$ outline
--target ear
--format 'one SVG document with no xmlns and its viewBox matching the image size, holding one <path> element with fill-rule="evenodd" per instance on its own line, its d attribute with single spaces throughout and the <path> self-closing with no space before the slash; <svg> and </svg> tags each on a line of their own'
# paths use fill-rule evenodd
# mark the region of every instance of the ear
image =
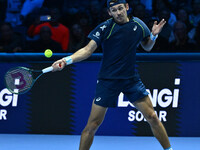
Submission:
<svg viewBox="0 0 200 150">
<path fill-rule="evenodd" d="M 127 12 L 129 10 L 129 6 L 127 2 L 125 5 Z"/>
<path fill-rule="evenodd" d="M 110 17 L 111 15 L 112 17 L 110 10 L 109 9 L 111 8 L 108 8 L 107 11 Z"/>
</svg>

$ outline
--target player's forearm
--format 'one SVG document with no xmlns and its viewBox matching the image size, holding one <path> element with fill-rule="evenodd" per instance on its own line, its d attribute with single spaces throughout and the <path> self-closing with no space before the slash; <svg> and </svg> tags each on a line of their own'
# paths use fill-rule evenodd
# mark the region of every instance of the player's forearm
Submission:
<svg viewBox="0 0 200 150">
<path fill-rule="evenodd" d="M 63 59 L 59 60 L 53 64 L 55 67 L 55 64 L 61 64 L 60 70 L 64 68 L 63 66 L 62 68 L 62 64 L 69 65 L 73 63 L 79 62 L 86 59 L 91 56 L 94 51 L 95 51 L 97 47 L 97 43 L 93 40 L 91 40 L 86 46 L 80 49 L 76 52 L 70 56 L 64 57 Z"/>
<path fill-rule="evenodd" d="M 87 49 L 87 47 L 85 47 L 81 49 L 74 53 L 74 54 L 70 56 L 73 62 L 74 63 L 79 62 L 86 59 L 92 55 L 92 52 Z"/>
<path fill-rule="evenodd" d="M 143 45 L 142 43 L 142 47 L 145 49 L 143 50 L 150 52 L 153 47 L 155 43 L 155 41 L 154 41 L 149 38 L 148 39 Z"/>
<path fill-rule="evenodd" d="M 79 62 L 86 59 L 91 56 L 94 51 L 96 50 L 97 46 L 96 42 L 93 40 L 92 40 L 87 44 L 89 45 L 87 45 L 83 48 L 82 48 L 76 52 L 72 55 L 64 58 L 66 62 L 67 65 L 73 63 Z"/>
<path fill-rule="evenodd" d="M 58 60 L 52 64 L 53 70 L 54 71 L 60 71 L 67 65 L 69 65 L 73 63 L 79 62 L 83 60 L 88 58 L 90 55 L 91 57 L 92 51 L 87 49 L 88 48 L 87 46 L 83 48 L 74 53 L 73 55 L 69 56 L 63 58 Z"/>
<path fill-rule="evenodd" d="M 158 38 L 158 34 L 154 35 L 151 31 L 150 37 L 146 38 L 148 39 L 143 42 L 141 43 L 143 44 L 141 44 L 144 49 L 145 50 L 149 52 L 150 52 L 153 47 L 155 43 L 157 38 Z"/>
</svg>

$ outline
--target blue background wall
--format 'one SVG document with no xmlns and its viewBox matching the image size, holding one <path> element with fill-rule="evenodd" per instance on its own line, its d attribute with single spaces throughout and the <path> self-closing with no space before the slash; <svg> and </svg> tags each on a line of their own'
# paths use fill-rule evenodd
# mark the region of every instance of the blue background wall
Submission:
<svg viewBox="0 0 200 150">
<path fill-rule="evenodd" d="M 17 106 L 12 107 L 12 101 L 8 106 L 4 106 L 5 102 L 8 102 L 10 96 L 13 102 L 14 95 L 10 93 L 5 89 L 4 80 L 4 75 L 9 68 L 17 66 L 23 66 L 35 69 L 41 69 L 50 65 L 54 60 L 45 60 L 42 55 L 34 56 L 30 59 L 20 56 L 8 56 L 7 61 L 4 56 L 0 63 L 1 73 L 0 71 L 0 133 L 12 133 L 57 134 L 80 134 L 84 127 L 86 125 L 95 91 L 97 76 L 100 65 L 99 59 L 94 55 L 90 60 L 68 66 L 61 72 L 48 73 L 40 78 L 29 92 L 20 96 L 15 95 L 15 101 L 17 97 Z M 153 98 L 155 111 L 158 113 L 170 136 L 200 136 L 200 130 L 197 129 L 200 125 L 199 110 L 200 102 L 199 98 L 200 96 L 200 77 L 200 61 L 196 60 L 197 58 L 193 57 L 195 61 L 190 58 L 183 55 L 184 60 L 177 60 L 182 58 L 178 56 L 176 61 L 174 55 L 168 57 L 168 60 L 163 56 L 158 55 L 157 57 L 149 56 L 143 54 L 138 56 L 138 68 L 141 77 L 146 87 L 150 93 L 150 97 Z M 152 134 L 148 124 L 137 110 L 129 104 L 127 99 L 122 94 L 119 100 L 118 107 L 109 109 L 103 123 L 96 134 L 101 135 L 114 135 L 147 136 L 151 136 Z M 175 79 L 177 79 L 181 82 L 175 85 Z M 166 59 L 160 61 L 160 56 Z M 1 115 L 6 112 L 6 118 Z M 177 106 L 172 106 L 177 102 Z M 59 55 L 56 59 L 63 56 Z M 175 90 L 177 93 L 175 97 Z"/>
</svg>

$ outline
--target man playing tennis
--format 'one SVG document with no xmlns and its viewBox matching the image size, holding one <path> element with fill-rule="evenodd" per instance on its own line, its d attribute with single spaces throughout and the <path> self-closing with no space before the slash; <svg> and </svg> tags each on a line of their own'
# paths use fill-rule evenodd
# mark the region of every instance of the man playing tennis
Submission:
<svg viewBox="0 0 200 150">
<path fill-rule="evenodd" d="M 157 37 L 166 22 L 163 18 L 158 24 L 155 20 L 151 33 L 147 26 L 139 19 L 135 17 L 128 17 L 127 12 L 129 6 L 126 2 L 126 0 L 107 0 L 108 13 L 112 18 L 102 23 L 93 30 L 88 36 L 91 40 L 87 45 L 72 55 L 59 60 L 52 64 L 54 71 L 60 71 L 67 65 L 87 59 L 94 52 L 97 47 L 101 44 L 103 51 L 103 58 L 100 71 L 98 77 L 95 98 L 92 105 L 91 113 L 86 126 L 82 133 L 79 150 L 89 150 L 92 144 L 95 133 L 102 122 L 106 113 L 108 107 L 116 107 L 117 105 L 118 96 L 122 91 L 129 100 L 144 116 L 148 122 L 155 137 L 157 138 L 164 150 L 172 150 L 168 137 L 167 132 L 155 113 L 152 104 L 144 86 L 135 68 L 136 62 L 136 49 L 140 43 L 145 51 L 150 51 L 154 45 Z"/>
</svg>

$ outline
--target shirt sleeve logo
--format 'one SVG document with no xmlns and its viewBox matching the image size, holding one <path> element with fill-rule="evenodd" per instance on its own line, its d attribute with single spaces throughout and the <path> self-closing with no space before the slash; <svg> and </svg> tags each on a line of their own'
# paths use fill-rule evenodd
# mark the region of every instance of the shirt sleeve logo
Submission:
<svg viewBox="0 0 200 150">
<path fill-rule="evenodd" d="M 103 31 L 104 31 L 104 29 L 108 26 L 104 25 L 99 28 Z"/>
<path fill-rule="evenodd" d="M 93 35 L 93 36 L 99 39 L 100 33 L 98 31 L 94 34 Z"/>
</svg>

